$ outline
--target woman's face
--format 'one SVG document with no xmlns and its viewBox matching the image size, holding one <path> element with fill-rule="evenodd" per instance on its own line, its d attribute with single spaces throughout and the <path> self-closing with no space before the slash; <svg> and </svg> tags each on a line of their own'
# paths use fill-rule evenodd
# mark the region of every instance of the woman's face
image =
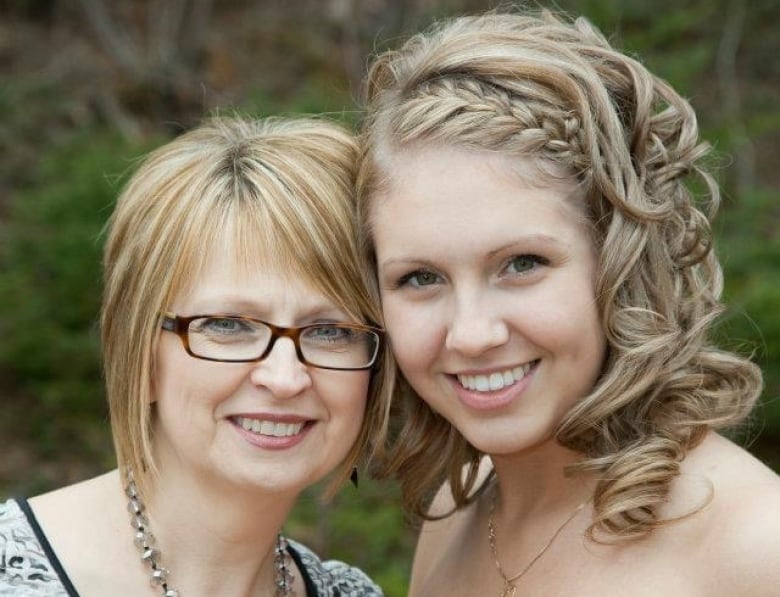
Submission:
<svg viewBox="0 0 780 597">
<path fill-rule="evenodd" d="M 489 153 L 431 146 L 394 155 L 388 166 L 391 181 L 387 191 L 372 200 L 372 220 L 385 322 L 400 369 L 418 394 L 460 431 L 473 446 L 489 454 L 515 454 L 547 441 L 570 406 L 591 391 L 603 363 L 606 345 L 593 292 L 597 261 L 584 216 L 576 206 L 577 190 L 564 180 L 553 184 L 539 176 L 533 162 Z M 535 179 L 542 181 L 537 187 L 526 183 Z"/>
<path fill-rule="evenodd" d="M 163 476 L 190 475 L 210 486 L 252 487 L 274 492 L 298 491 L 318 481 L 342 462 L 358 436 L 365 411 L 370 372 L 317 369 L 300 363 L 290 338 L 278 338 L 270 354 L 261 362 L 241 363 L 210 362 L 189 356 L 175 333 L 163 331 L 160 339 L 155 380 L 156 416 L 154 420 L 153 450 Z M 327 322 L 355 323 L 310 283 L 271 264 L 271 257 L 254 268 L 238 268 L 232 252 L 218 245 L 211 250 L 209 260 L 190 291 L 177 297 L 168 310 L 177 315 L 222 314 L 247 316 L 285 327 Z"/>
</svg>

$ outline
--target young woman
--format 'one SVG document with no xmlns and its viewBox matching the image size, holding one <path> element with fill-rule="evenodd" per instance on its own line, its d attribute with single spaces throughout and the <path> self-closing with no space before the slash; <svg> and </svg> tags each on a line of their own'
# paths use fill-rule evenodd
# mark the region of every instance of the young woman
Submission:
<svg viewBox="0 0 780 597">
<path fill-rule="evenodd" d="M 718 205 L 718 187 L 700 164 L 708 148 L 699 142 L 695 115 L 688 103 L 639 63 L 614 49 L 585 19 L 573 22 L 551 15 L 490 14 L 447 21 L 376 58 L 370 70 L 358 198 L 366 244 L 375 263 L 389 340 L 404 378 L 399 420 L 385 472 L 401 480 L 407 508 L 429 520 L 422 527 L 411 580 L 411 596 L 766 596 L 780 587 L 780 481 L 772 471 L 716 431 L 743 421 L 761 392 L 761 372 L 748 360 L 713 346 L 709 331 L 720 311 L 721 271 L 711 246 L 709 219 Z M 686 185 L 692 176 L 702 182 L 695 195 Z"/>
<path fill-rule="evenodd" d="M 29 499 L 9 500 L 0 506 L 0 595 L 341 596 L 381 595 L 380 589 L 359 570 L 337 561 L 321 562 L 307 547 L 281 536 L 280 529 L 300 492 L 335 471 L 333 483 L 340 483 L 369 452 L 384 427 L 390 388 L 377 309 L 356 240 L 354 189 L 356 146 L 351 136 L 335 124 L 313 119 L 254 121 L 228 118 L 211 120 L 153 153 L 130 179 L 111 218 L 105 250 L 105 290 L 102 313 L 102 334 L 107 388 L 119 467 L 103 476 Z"/>
</svg>

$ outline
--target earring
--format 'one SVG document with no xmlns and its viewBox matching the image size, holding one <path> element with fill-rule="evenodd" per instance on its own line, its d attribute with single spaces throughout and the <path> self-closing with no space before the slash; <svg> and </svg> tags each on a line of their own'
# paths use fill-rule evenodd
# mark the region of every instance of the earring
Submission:
<svg viewBox="0 0 780 597">
<path fill-rule="evenodd" d="M 353 484 L 355 488 L 358 488 L 358 471 L 357 467 L 353 467 L 352 471 L 350 475 L 350 480 L 352 484 Z"/>
</svg>

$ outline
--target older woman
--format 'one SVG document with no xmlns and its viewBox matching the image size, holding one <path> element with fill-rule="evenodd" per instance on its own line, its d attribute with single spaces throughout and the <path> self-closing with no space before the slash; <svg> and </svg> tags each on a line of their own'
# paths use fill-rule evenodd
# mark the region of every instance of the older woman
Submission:
<svg viewBox="0 0 780 597">
<path fill-rule="evenodd" d="M 780 582 L 780 479 L 742 448 L 715 432 L 744 420 L 761 391 L 761 374 L 752 362 L 713 345 L 709 331 L 720 311 L 721 271 L 711 247 L 709 220 L 718 203 L 717 186 L 700 164 L 708 149 L 699 142 L 695 115 L 687 102 L 640 63 L 618 51 L 586 20 L 571 21 L 553 16 L 494 13 L 443 22 L 374 60 L 368 80 L 369 101 L 359 186 L 359 206 L 376 267 L 389 340 L 407 385 L 388 473 L 401 479 L 408 508 L 428 519 L 420 534 L 410 591 L 411 596 L 764 596 L 777 593 Z M 689 177 L 699 176 L 698 197 L 686 187 Z"/>
<path fill-rule="evenodd" d="M 357 146 L 339 126 L 317 119 L 254 121 L 221 117 L 185 134 L 148 156 L 126 186 L 111 218 L 105 252 L 105 290 L 101 322 L 107 389 L 119 468 L 101 476 L 30 499 L 10 500 L 0 506 L 0 595 L 181 595 L 186 596 L 381 595 L 380 589 L 359 570 L 337 561 L 320 561 L 307 547 L 281 536 L 281 527 L 301 491 L 331 474 L 334 487 L 368 454 L 385 423 L 389 382 L 375 297 L 368 283 L 356 239 L 353 195 Z"/>
</svg>

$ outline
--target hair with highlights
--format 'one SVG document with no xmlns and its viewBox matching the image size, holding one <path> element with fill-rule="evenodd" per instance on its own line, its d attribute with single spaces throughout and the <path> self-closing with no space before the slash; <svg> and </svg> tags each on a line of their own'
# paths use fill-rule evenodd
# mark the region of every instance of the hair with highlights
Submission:
<svg viewBox="0 0 780 597">
<path fill-rule="evenodd" d="M 148 490 L 150 475 L 157 473 L 152 453 L 153 384 L 161 315 L 179 293 L 187 290 L 204 266 L 210 246 L 229 246 L 240 267 L 253 267 L 269 259 L 309 282 L 358 322 L 376 324 L 381 321 L 377 292 L 357 240 L 355 185 L 358 149 L 354 138 L 340 126 L 321 118 L 253 120 L 237 116 L 213 118 L 148 155 L 126 185 L 109 220 L 104 256 L 104 292 L 101 317 L 105 378 L 119 468 L 132 468 L 141 491 Z M 394 369 L 386 349 L 372 375 L 364 422 L 358 439 L 335 476 L 333 485 L 347 477 L 352 467 L 374 452 L 376 439 L 384 434 Z"/>
<path fill-rule="evenodd" d="M 611 539 L 640 537 L 667 522 L 658 515 L 687 451 L 700 441 L 708 430 L 734 426 L 746 418 L 762 389 L 761 370 L 747 359 L 716 347 L 710 337 L 713 323 L 721 312 L 722 271 L 711 247 L 710 222 L 720 202 L 717 185 L 702 163 L 710 148 L 700 141 L 696 117 L 688 101 L 636 60 L 613 48 L 601 33 L 585 19 L 570 20 L 547 11 L 531 14 L 493 13 L 444 21 L 373 59 L 367 81 L 367 107 L 358 184 L 358 205 L 365 253 L 375 263 L 371 242 L 371 199 L 382 194 L 395 172 L 391 166 L 392 155 L 418 145 L 454 146 L 534 159 L 543 173 L 563 170 L 583 187 L 586 212 L 599 261 L 595 292 L 608 351 L 599 381 L 565 416 L 555 434 L 558 442 L 584 456 L 570 472 L 591 471 L 600 478 L 594 494 L 595 519 L 588 536 Z M 399 478 L 407 509 L 424 518 L 430 495 L 447 479 L 459 509 L 477 497 L 477 467 L 481 454 L 401 380 L 396 390 L 396 407 L 401 409 L 382 474 Z M 698 186 L 697 197 L 688 185 L 693 180 Z"/>
</svg>

